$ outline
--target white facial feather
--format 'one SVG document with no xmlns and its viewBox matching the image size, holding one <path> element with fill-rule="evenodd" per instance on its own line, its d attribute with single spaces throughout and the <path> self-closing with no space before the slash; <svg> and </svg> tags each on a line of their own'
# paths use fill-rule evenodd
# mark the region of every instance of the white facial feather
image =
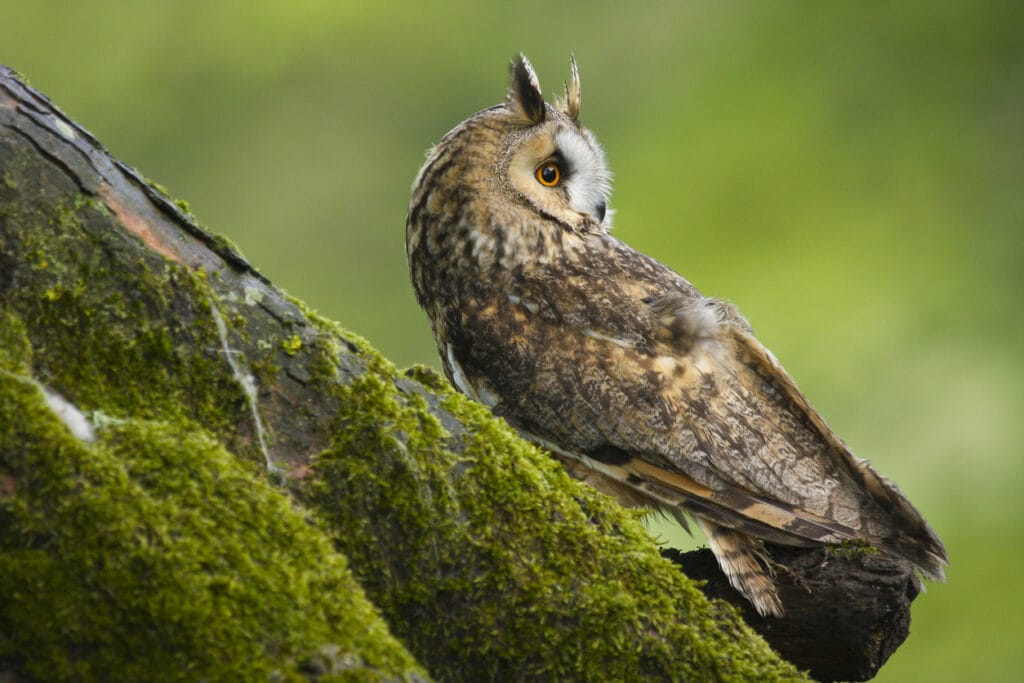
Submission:
<svg viewBox="0 0 1024 683">
<path fill-rule="evenodd" d="M 607 168 L 603 152 L 595 140 L 588 140 L 572 129 L 564 129 L 555 134 L 556 145 L 567 161 L 570 167 L 570 174 L 565 184 L 572 209 L 578 212 L 591 214 L 597 220 L 596 212 L 598 207 L 607 207 L 611 189 L 611 173 Z M 610 213 L 605 216 L 606 223 Z"/>
</svg>

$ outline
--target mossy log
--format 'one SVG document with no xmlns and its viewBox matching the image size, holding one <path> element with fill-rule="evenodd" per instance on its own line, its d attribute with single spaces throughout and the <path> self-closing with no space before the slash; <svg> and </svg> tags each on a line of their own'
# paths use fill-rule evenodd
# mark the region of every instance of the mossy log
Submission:
<svg viewBox="0 0 1024 683">
<path fill-rule="evenodd" d="M 0 67 L 0 678 L 15 680 L 663 680 L 805 680 L 799 669 L 818 665 L 796 652 L 780 658 L 725 600 L 710 600 L 659 552 L 634 514 L 568 477 L 557 464 L 423 367 L 400 373 L 365 343 L 285 296 L 224 241 L 199 228 L 185 206 L 109 155 L 95 139 L 10 71 Z M 825 671 L 829 677 L 864 678 L 859 661 Z M 877 619 L 864 622 L 874 641 L 885 641 Z M 741 598 L 721 595 L 743 609 Z"/>
</svg>

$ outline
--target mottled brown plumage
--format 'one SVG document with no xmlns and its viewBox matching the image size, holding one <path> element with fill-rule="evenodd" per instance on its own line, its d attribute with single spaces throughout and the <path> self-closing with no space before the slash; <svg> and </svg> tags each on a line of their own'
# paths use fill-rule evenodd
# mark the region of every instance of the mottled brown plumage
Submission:
<svg viewBox="0 0 1024 683">
<path fill-rule="evenodd" d="M 799 546 L 860 540 L 912 561 L 926 576 L 941 580 L 947 557 L 940 540 L 896 487 L 851 453 L 823 421 L 732 305 L 703 296 L 677 273 L 610 236 L 606 209 L 610 178 L 601 148 L 579 121 L 580 89 L 574 61 L 564 102 L 546 105 L 532 67 L 522 56 L 513 62 L 510 94 L 506 102 L 473 115 L 446 135 L 431 151 L 414 184 L 407 225 L 407 254 L 417 299 L 429 315 L 446 375 L 462 392 L 487 405 L 532 440 L 551 449 L 576 476 L 631 505 L 647 505 L 670 512 L 685 523 L 684 513 L 697 517 L 723 570 L 762 614 L 783 614 L 761 547 L 761 540 Z"/>
</svg>

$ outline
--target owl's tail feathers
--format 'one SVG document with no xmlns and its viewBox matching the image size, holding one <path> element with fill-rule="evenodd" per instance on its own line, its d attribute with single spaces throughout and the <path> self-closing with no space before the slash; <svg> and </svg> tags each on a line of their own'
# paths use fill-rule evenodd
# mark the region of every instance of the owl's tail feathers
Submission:
<svg viewBox="0 0 1024 683">
<path fill-rule="evenodd" d="M 905 558 L 915 565 L 922 575 L 931 580 L 945 581 L 944 567 L 950 563 L 944 545 L 919 512 L 908 500 L 894 483 L 881 475 L 866 461 L 851 455 L 851 460 L 865 487 L 874 499 L 883 503 L 888 517 L 888 529 L 877 538 L 871 538 L 871 543 L 883 550 Z"/>
<path fill-rule="evenodd" d="M 913 530 L 913 535 L 907 534 L 881 539 L 872 543 L 882 550 L 902 557 L 910 561 L 923 576 L 931 581 L 945 582 L 946 578 L 944 568 L 949 562 L 944 546 L 928 525 Z"/>
<path fill-rule="evenodd" d="M 771 562 L 760 541 L 735 530 L 720 526 L 699 517 L 696 519 L 707 536 L 708 543 L 720 566 L 732 586 L 747 598 L 761 616 L 783 617 L 784 612 L 777 588 L 772 578 Z"/>
</svg>

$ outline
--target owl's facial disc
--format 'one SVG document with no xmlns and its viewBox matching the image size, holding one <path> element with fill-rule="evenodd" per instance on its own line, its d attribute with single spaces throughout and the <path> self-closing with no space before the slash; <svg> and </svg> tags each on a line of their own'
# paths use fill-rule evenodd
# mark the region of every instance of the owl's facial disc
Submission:
<svg viewBox="0 0 1024 683">
<path fill-rule="evenodd" d="M 535 128 L 511 155 L 508 171 L 510 183 L 528 202 L 545 215 L 561 223 L 570 230 L 607 230 L 610 222 L 607 206 L 610 193 L 610 174 L 600 147 L 586 131 L 556 115 Z"/>
</svg>

